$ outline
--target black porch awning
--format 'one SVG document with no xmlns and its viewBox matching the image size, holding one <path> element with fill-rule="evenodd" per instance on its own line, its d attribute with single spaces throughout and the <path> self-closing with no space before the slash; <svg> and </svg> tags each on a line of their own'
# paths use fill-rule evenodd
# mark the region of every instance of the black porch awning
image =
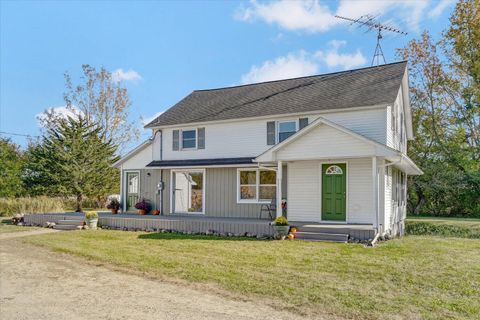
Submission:
<svg viewBox="0 0 480 320">
<path fill-rule="evenodd" d="M 201 166 L 207 166 L 230 165 L 235 165 L 254 164 L 253 160 L 256 157 L 241 157 L 239 158 L 225 158 L 203 159 L 199 159 L 177 160 L 163 160 L 153 161 L 146 166 L 148 167 L 178 167 Z"/>
</svg>

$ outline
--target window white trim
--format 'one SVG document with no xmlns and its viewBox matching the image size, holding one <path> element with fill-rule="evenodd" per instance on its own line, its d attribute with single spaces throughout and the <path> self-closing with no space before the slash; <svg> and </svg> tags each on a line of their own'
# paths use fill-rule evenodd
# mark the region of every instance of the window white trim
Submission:
<svg viewBox="0 0 480 320">
<path fill-rule="evenodd" d="M 185 128 L 179 130 L 179 149 L 180 151 L 185 150 L 197 150 L 198 148 L 198 128 Z M 185 148 L 183 145 L 183 132 L 185 132 L 186 131 L 195 131 L 195 146 L 193 147 L 189 147 Z"/>
<path fill-rule="evenodd" d="M 260 185 L 260 171 L 269 171 L 268 169 L 256 168 L 237 168 L 237 182 L 236 180 L 237 190 L 236 192 L 237 196 L 237 204 L 253 203 L 254 204 L 267 204 L 271 202 L 271 199 L 266 199 L 260 200 L 259 198 L 260 186 L 275 186 L 275 188 L 278 188 L 277 184 L 264 184 Z M 241 199 L 240 196 L 240 173 L 243 171 L 252 171 L 256 172 L 256 181 L 255 185 L 251 184 L 245 184 L 242 186 L 255 186 L 256 188 L 256 192 L 255 199 Z"/>
<path fill-rule="evenodd" d="M 276 133 L 275 138 L 276 144 L 280 143 L 280 124 L 285 123 L 295 122 L 295 133 L 298 132 L 299 124 L 299 119 L 285 119 L 287 120 L 276 121 Z"/>
<path fill-rule="evenodd" d="M 206 183 L 206 168 L 200 169 L 184 168 L 186 169 L 174 169 L 170 170 L 170 213 L 173 214 L 178 214 L 205 215 L 205 197 L 206 189 L 205 191 Z M 203 175 L 202 198 L 202 212 L 177 212 L 179 213 L 174 212 L 174 202 L 173 181 L 173 177 L 175 172 L 197 172 L 195 173 L 201 172 Z"/>
</svg>

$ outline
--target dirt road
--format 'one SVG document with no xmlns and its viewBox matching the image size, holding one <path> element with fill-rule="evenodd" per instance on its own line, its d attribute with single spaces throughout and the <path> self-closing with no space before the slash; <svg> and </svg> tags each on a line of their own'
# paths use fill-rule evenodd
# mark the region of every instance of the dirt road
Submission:
<svg viewBox="0 0 480 320">
<path fill-rule="evenodd" d="M 5 320 L 22 319 L 66 319 L 70 320 L 85 319 L 254 319 L 300 319 L 300 317 L 285 311 L 279 311 L 260 303 L 231 298 L 204 289 L 198 289 L 191 286 L 149 279 L 145 277 L 116 270 L 99 265 L 94 265 L 76 257 L 49 251 L 22 243 L 19 239 L 9 239 L 5 237 L 0 242 L 0 318 Z"/>
</svg>

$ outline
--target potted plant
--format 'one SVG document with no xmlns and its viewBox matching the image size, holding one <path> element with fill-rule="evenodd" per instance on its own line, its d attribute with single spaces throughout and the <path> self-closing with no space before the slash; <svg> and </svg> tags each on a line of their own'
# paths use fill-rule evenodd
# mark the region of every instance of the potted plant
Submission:
<svg viewBox="0 0 480 320">
<path fill-rule="evenodd" d="M 109 203 L 108 202 L 107 208 L 111 210 L 112 214 L 117 214 L 119 209 L 120 209 L 120 203 L 117 198 L 112 198 Z"/>
<path fill-rule="evenodd" d="M 157 210 L 153 210 L 152 213 L 154 215 L 159 215 L 160 214 L 160 210 L 156 209 Z"/>
<path fill-rule="evenodd" d="M 151 207 L 149 203 L 146 199 L 142 198 L 140 201 L 135 204 L 135 208 L 139 210 L 139 212 L 137 212 L 141 215 L 144 215 L 149 211 Z"/>
<path fill-rule="evenodd" d="M 274 220 L 273 226 L 274 228 L 274 235 L 276 239 L 281 239 L 283 240 L 288 235 L 290 227 L 288 221 L 284 216 L 280 216 Z"/>
<path fill-rule="evenodd" d="M 97 229 L 98 219 L 98 215 L 96 211 L 86 211 L 85 214 L 85 218 L 87 226 L 91 229 L 95 230 Z"/>
</svg>

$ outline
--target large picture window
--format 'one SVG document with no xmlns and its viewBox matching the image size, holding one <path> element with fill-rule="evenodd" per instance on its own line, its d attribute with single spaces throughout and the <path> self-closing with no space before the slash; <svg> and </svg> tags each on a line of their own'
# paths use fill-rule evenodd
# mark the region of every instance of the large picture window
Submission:
<svg viewBox="0 0 480 320">
<path fill-rule="evenodd" d="M 171 208 L 173 213 L 204 213 L 205 182 L 203 170 L 172 170 L 171 187 L 172 192 L 171 199 Z"/>
<path fill-rule="evenodd" d="M 276 172 L 272 170 L 248 169 L 238 169 L 238 202 L 269 202 L 276 197 Z"/>
</svg>

